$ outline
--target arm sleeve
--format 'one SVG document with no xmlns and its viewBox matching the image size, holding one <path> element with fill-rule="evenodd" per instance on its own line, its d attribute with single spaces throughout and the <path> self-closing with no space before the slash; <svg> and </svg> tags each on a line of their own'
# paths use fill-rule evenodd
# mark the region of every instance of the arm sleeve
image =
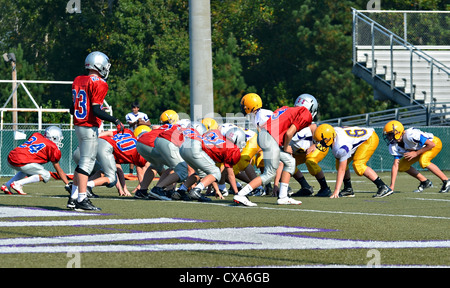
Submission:
<svg viewBox="0 0 450 288">
<path fill-rule="evenodd" d="M 93 110 L 94 115 L 98 118 L 105 121 L 111 122 L 116 124 L 116 122 L 118 119 L 113 116 L 110 115 L 99 107 L 101 106 L 97 104 L 95 104 L 91 106 Z"/>
</svg>

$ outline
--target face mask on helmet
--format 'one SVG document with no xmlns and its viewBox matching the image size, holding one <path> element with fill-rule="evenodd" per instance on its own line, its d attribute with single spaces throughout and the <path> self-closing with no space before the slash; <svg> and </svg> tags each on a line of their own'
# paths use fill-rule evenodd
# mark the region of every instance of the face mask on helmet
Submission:
<svg viewBox="0 0 450 288">
<path fill-rule="evenodd" d="M 56 144 L 58 148 L 62 148 L 63 146 L 62 140 L 64 139 L 62 132 L 60 128 L 55 126 L 50 126 L 45 130 L 44 135 L 45 137 L 50 140 Z"/>
<path fill-rule="evenodd" d="M 103 79 L 107 79 L 108 77 L 111 65 L 109 61 L 109 58 L 103 53 L 98 51 L 94 51 L 87 56 L 85 60 L 85 69 L 97 71 L 101 76 Z"/>
<path fill-rule="evenodd" d="M 331 125 L 327 124 L 321 124 L 315 131 L 313 137 L 313 142 L 315 143 L 316 147 L 319 151 L 325 152 L 334 142 L 334 138 L 336 137 L 336 133 L 334 129 Z"/>
<path fill-rule="evenodd" d="M 245 115 L 252 113 L 262 108 L 262 101 L 259 95 L 255 93 L 249 93 L 245 95 L 241 98 L 240 104 L 241 112 Z"/>
<path fill-rule="evenodd" d="M 394 120 L 389 122 L 385 125 L 385 126 L 383 130 L 383 138 L 388 145 L 396 143 L 401 141 L 403 133 L 404 133 L 404 128 L 402 124 L 398 121 Z"/>
</svg>

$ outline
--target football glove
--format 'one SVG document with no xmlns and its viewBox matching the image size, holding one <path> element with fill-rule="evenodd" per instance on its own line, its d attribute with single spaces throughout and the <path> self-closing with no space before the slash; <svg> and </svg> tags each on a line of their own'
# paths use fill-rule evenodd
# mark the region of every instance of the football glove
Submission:
<svg viewBox="0 0 450 288">
<path fill-rule="evenodd" d="M 118 118 L 115 122 L 115 123 L 117 130 L 118 133 L 123 134 L 124 132 L 124 128 L 125 130 L 124 126 Z"/>
<path fill-rule="evenodd" d="M 69 182 L 69 183 L 65 185 L 64 189 L 70 194 L 71 194 L 72 190 L 72 188 L 73 182 Z"/>
</svg>

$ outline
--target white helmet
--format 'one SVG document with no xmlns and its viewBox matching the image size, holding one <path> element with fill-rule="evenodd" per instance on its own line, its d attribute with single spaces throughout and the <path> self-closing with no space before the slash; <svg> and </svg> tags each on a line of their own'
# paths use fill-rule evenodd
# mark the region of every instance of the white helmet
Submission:
<svg viewBox="0 0 450 288">
<path fill-rule="evenodd" d="M 50 126 L 45 129 L 45 133 L 44 134 L 46 138 L 50 140 L 56 144 L 58 148 L 62 148 L 63 146 L 62 140 L 64 139 L 62 132 L 60 128 L 56 126 Z"/>
<path fill-rule="evenodd" d="M 85 69 L 94 70 L 98 72 L 100 72 L 99 73 L 103 79 L 107 79 L 109 72 L 111 64 L 110 65 L 109 59 L 104 53 L 97 51 L 93 52 L 92 52 L 86 57 L 85 62 Z"/>
<path fill-rule="evenodd" d="M 225 137 L 230 141 L 236 145 L 239 149 L 243 149 L 246 145 L 246 135 L 244 131 L 240 128 L 239 127 L 235 127 L 230 129 L 226 132 L 226 133 Z"/>
<path fill-rule="evenodd" d="M 180 125 L 182 128 L 186 128 L 190 127 L 191 122 L 190 119 L 180 119 L 176 124 Z"/>
<path fill-rule="evenodd" d="M 316 114 L 317 114 L 318 107 L 318 103 L 315 97 L 309 94 L 302 94 L 296 99 L 295 104 L 295 106 L 299 107 L 303 106 L 309 110 L 311 113 L 313 119 Z"/>
<path fill-rule="evenodd" d="M 190 125 L 190 127 L 194 128 L 200 135 L 202 135 L 207 132 L 207 129 L 205 125 L 199 121 L 192 121 Z"/>
</svg>

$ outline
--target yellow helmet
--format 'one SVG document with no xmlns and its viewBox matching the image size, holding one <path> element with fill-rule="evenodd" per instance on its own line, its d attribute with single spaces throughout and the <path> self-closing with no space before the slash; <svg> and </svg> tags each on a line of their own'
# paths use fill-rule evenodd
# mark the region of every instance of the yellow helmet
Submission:
<svg viewBox="0 0 450 288">
<path fill-rule="evenodd" d="M 150 132 L 152 130 L 149 126 L 145 125 L 141 125 L 137 127 L 134 131 L 134 135 L 137 139 L 142 133 Z"/>
<path fill-rule="evenodd" d="M 321 125 L 317 127 L 314 133 L 313 137 L 314 141 L 316 144 L 317 149 L 324 152 L 329 147 L 334 143 L 334 138 L 336 137 L 336 133 L 334 129 L 331 125 L 327 124 L 321 124 Z"/>
<path fill-rule="evenodd" d="M 179 119 L 178 113 L 173 110 L 167 110 L 163 112 L 160 117 L 160 120 L 162 124 L 175 124 Z"/>
<path fill-rule="evenodd" d="M 398 142 L 401 138 L 405 130 L 403 125 L 399 121 L 393 120 L 392 120 L 385 125 L 383 132 L 383 136 L 386 142 L 389 143 L 394 143 L 394 140 Z"/>
<path fill-rule="evenodd" d="M 246 115 L 253 112 L 258 110 L 258 109 L 262 108 L 262 101 L 259 95 L 255 93 L 248 93 L 241 98 L 240 105 L 241 110 L 244 115 Z"/>
<path fill-rule="evenodd" d="M 201 121 L 203 125 L 205 125 L 207 131 L 211 130 L 218 129 L 218 123 L 212 118 L 205 118 Z"/>
</svg>

